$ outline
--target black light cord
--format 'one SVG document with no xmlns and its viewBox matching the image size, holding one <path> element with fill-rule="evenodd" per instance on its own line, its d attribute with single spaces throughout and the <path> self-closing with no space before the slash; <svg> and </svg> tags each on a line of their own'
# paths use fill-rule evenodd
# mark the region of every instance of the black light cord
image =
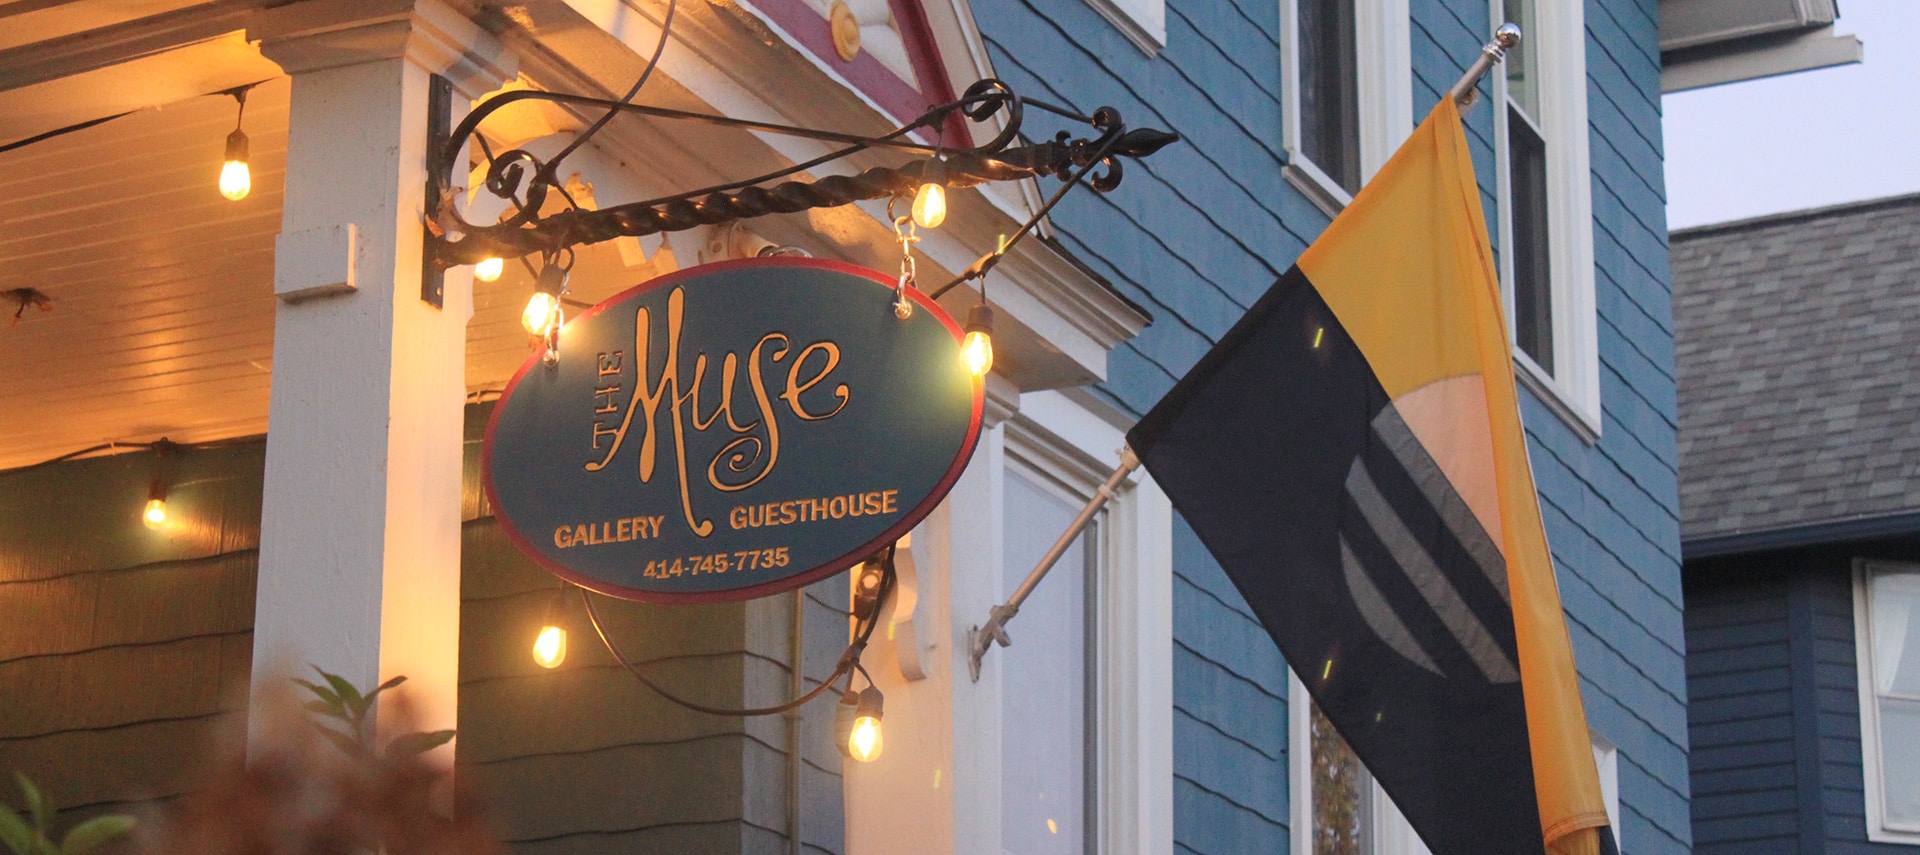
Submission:
<svg viewBox="0 0 1920 855">
<path fill-rule="evenodd" d="M 254 443 L 264 439 L 261 435 L 198 442 L 174 442 L 163 438 L 149 442 L 113 442 L 98 444 L 24 466 L 0 471 L 0 479 L 17 475 L 102 452 L 153 450 L 163 450 L 169 452 L 184 450 L 199 450 Z"/>
<path fill-rule="evenodd" d="M 850 684 L 854 671 L 867 675 L 859 661 L 877 624 L 882 608 L 891 594 L 895 583 L 894 558 L 898 545 L 889 545 L 882 561 L 883 572 L 880 587 L 871 612 L 856 625 L 854 641 L 849 644 L 832 674 L 812 690 L 778 705 L 756 708 L 734 709 L 711 706 L 681 698 L 645 675 L 638 667 L 642 664 L 652 664 L 666 660 L 658 659 L 642 663 L 633 662 L 609 636 L 599 618 L 589 591 L 580 587 L 580 596 L 590 623 L 603 644 L 619 664 L 645 686 L 671 703 L 696 712 L 725 717 L 754 717 L 784 713 L 800 707 L 822 695 L 844 676 Z"/>
<path fill-rule="evenodd" d="M 667 44 L 677 9 L 677 0 L 668 0 L 667 11 L 662 21 L 660 38 L 650 59 L 634 84 L 620 100 L 621 104 L 630 103 L 646 83 L 655 70 Z M 620 113 L 619 107 L 612 107 L 592 125 L 561 150 L 549 161 L 548 168 L 557 174 L 559 164 L 569 155 L 587 142 Z"/>
<path fill-rule="evenodd" d="M 1002 246 L 982 257 L 961 274 L 928 294 L 929 299 L 935 300 L 967 280 L 977 278 L 982 280 L 982 295 L 984 300 L 984 277 L 1011 248 L 1031 232 L 1044 217 L 1096 166 L 1104 162 L 1119 139 L 1117 134 L 1107 139 L 1089 160 L 1058 188 L 1039 210 L 1023 224 Z"/>
</svg>

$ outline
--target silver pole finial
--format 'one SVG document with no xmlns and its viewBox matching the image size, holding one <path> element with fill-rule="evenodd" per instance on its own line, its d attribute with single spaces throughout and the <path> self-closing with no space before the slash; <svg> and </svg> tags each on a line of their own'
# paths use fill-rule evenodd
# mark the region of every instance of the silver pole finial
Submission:
<svg viewBox="0 0 1920 855">
<path fill-rule="evenodd" d="M 1449 94 L 1463 112 L 1471 107 L 1478 98 L 1477 84 L 1494 65 L 1504 60 L 1507 53 L 1522 41 L 1522 32 L 1519 26 L 1511 22 L 1505 22 L 1497 28 L 1492 39 L 1482 46 L 1481 54 L 1450 90 Z"/>
</svg>

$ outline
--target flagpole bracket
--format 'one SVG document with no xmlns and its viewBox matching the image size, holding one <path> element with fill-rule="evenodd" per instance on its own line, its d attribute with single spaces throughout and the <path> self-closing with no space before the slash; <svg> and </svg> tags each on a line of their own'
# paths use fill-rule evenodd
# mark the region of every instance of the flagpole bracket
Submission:
<svg viewBox="0 0 1920 855">
<path fill-rule="evenodd" d="M 968 635 L 970 676 L 973 682 L 978 682 L 983 659 L 991 644 L 997 643 L 1002 647 L 1010 646 L 1010 638 L 1005 629 L 1005 624 L 1018 613 L 1025 600 L 1102 508 L 1117 495 L 1117 487 L 1142 463 L 1130 446 L 1120 449 L 1120 463 L 1106 481 L 1098 488 L 1079 514 L 1005 603 L 991 607 L 986 625 L 969 627 Z"/>
</svg>

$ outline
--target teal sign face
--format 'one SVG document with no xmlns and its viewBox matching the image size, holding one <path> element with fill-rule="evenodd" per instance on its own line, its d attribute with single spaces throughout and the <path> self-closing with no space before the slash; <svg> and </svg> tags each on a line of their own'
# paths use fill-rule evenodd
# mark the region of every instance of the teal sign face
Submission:
<svg viewBox="0 0 1920 855">
<path fill-rule="evenodd" d="M 748 599 L 800 586 L 847 568 L 904 534 L 943 498 L 970 459 L 979 432 L 983 386 L 962 367 L 959 326 L 934 303 L 910 290 L 915 310 L 904 321 L 893 312 L 894 281 L 879 272 L 831 261 L 767 258 L 702 266 L 650 281 L 589 309 L 561 329 L 554 368 L 537 352 L 523 365 L 493 410 L 484 452 L 485 485 L 496 516 L 517 546 L 556 575 L 598 592 L 634 600 L 680 602 Z"/>
</svg>

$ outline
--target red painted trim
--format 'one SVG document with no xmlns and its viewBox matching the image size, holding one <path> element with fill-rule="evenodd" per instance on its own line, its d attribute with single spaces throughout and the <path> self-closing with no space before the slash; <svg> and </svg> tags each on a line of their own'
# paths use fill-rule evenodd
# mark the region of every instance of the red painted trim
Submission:
<svg viewBox="0 0 1920 855">
<path fill-rule="evenodd" d="M 964 472 L 977 445 L 983 419 L 984 383 L 979 377 L 974 380 L 969 428 L 954 462 L 928 495 L 882 534 L 847 553 L 810 570 L 749 587 L 699 592 L 667 592 L 628 588 L 580 575 L 547 557 L 501 513 L 493 478 L 491 451 L 499 417 L 523 377 L 541 363 L 546 350 L 543 344 L 523 363 L 497 399 L 484 434 L 482 454 L 483 487 L 494 516 L 514 546 L 545 570 L 578 586 L 612 597 L 642 602 L 680 604 L 740 601 L 787 591 L 827 578 L 856 564 L 907 533 L 936 508 Z M 641 293 L 677 284 L 684 279 L 741 267 L 808 267 L 835 271 L 869 279 L 891 291 L 896 287 L 896 278 L 872 269 L 834 260 L 793 258 L 731 260 L 693 267 L 650 280 L 602 301 L 567 323 L 571 325 L 593 318 L 613 305 Z M 915 304 L 938 320 L 959 344 L 964 341 L 964 330 L 936 303 L 914 288 L 906 292 Z"/>
<path fill-rule="evenodd" d="M 898 123 L 909 121 L 933 106 L 951 101 L 956 98 L 926 17 L 917 0 L 889 0 L 911 65 L 922 86 L 918 90 L 864 50 L 849 61 L 841 59 L 832 41 L 831 23 L 800 0 L 748 0 L 749 3 L 789 34 L 803 48 L 847 80 L 854 89 L 873 99 Z M 965 129 L 965 119 L 955 113 L 945 128 L 946 144 L 956 148 L 972 146 Z"/>
</svg>

